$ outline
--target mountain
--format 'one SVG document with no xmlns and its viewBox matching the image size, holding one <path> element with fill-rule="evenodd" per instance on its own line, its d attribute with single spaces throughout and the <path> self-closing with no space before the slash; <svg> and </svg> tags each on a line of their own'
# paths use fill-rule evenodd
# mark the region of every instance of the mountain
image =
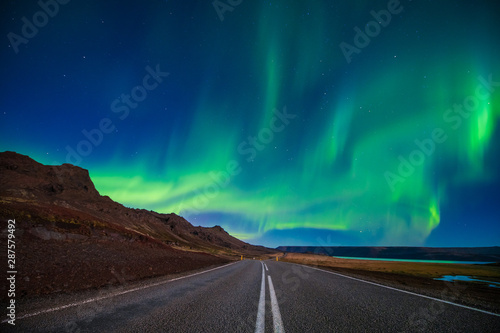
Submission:
<svg viewBox="0 0 500 333">
<path fill-rule="evenodd" d="M 26 295 L 76 290 L 156 276 L 198 268 L 233 260 L 241 255 L 255 256 L 276 252 L 272 249 L 251 245 L 233 237 L 219 226 L 209 228 L 193 226 L 182 217 L 175 214 L 162 214 L 142 209 L 127 208 L 106 196 L 101 196 L 90 179 L 88 171 L 74 165 L 49 166 L 38 163 L 29 157 L 12 152 L 2 152 L 0 156 L 0 215 L 2 222 L 2 249 L 7 241 L 7 220 L 15 220 L 16 269 L 23 275 L 18 279 L 20 291 Z"/>
<path fill-rule="evenodd" d="M 276 249 L 283 252 L 306 253 L 312 253 L 332 256 L 351 257 L 398 259 L 429 260 L 458 261 L 472 261 L 495 262 L 500 262 L 500 247 L 458 247 L 454 248 L 424 247 L 400 247 L 396 246 L 392 247 L 343 246 L 327 247 L 305 246 L 281 246 Z"/>
</svg>

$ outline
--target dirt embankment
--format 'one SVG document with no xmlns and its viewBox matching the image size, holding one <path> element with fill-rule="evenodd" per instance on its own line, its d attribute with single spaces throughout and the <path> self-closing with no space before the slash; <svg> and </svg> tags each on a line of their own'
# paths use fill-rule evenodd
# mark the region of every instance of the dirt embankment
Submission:
<svg viewBox="0 0 500 333">
<path fill-rule="evenodd" d="M 24 228 L 22 224 L 18 222 L 15 234 L 16 254 L 16 298 L 23 298 L 56 293 L 68 293 L 107 286 L 122 284 L 158 276 L 178 273 L 229 262 L 230 260 L 205 253 L 189 251 L 182 251 L 163 244 L 146 239 L 107 239 L 87 237 L 81 238 L 66 237 L 63 233 L 58 234 L 52 231 Z M 6 248 L 6 237 L 1 236 L 0 248 Z M 2 284 L 2 299 L 7 295 L 6 284 Z M 6 261 L 2 271 L 7 272 Z"/>
</svg>

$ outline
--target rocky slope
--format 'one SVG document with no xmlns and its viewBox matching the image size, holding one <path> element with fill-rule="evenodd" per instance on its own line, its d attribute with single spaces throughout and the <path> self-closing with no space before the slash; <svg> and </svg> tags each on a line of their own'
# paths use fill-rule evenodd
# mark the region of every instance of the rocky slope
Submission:
<svg viewBox="0 0 500 333">
<path fill-rule="evenodd" d="M 174 214 L 161 214 L 145 210 L 127 208 L 105 196 L 100 195 L 91 180 L 87 170 L 68 164 L 57 166 L 43 165 L 26 156 L 11 152 L 0 153 L 0 218 L 2 225 L 1 247 L 5 249 L 7 240 L 7 221 L 14 218 L 16 222 L 16 267 L 19 273 L 18 288 L 22 295 L 32 295 L 63 291 L 71 291 L 194 269 L 231 260 L 239 255 L 254 256 L 272 252 L 273 250 L 251 245 L 232 237 L 219 226 L 211 228 L 195 227 L 183 218 Z"/>
</svg>

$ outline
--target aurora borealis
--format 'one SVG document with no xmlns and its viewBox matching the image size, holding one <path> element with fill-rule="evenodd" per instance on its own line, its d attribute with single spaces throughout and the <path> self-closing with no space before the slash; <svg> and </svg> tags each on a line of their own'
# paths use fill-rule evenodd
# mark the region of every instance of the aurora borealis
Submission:
<svg viewBox="0 0 500 333">
<path fill-rule="evenodd" d="M 280 245 L 485 246 L 500 245 L 500 8 L 492 1 L 399 1 L 304 1 L 193 1 L 41 1 L 58 5 L 43 25 L 42 7 L 36 2 L 7 1 L 3 6 L 1 25 L 4 36 L 2 68 L 0 151 L 13 150 L 47 164 L 73 163 L 88 169 L 98 191 L 127 206 L 181 215 L 196 226 L 220 225 L 231 234 L 248 242 L 275 247 Z M 23 38 L 23 23 L 36 19 L 40 25 L 31 37 Z M 357 48 L 347 57 L 341 45 Z"/>
</svg>

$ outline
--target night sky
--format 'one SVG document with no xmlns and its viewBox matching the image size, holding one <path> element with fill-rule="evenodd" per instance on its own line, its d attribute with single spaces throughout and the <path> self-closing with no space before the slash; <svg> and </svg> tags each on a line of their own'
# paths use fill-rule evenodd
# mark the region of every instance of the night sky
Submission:
<svg viewBox="0 0 500 333">
<path fill-rule="evenodd" d="M 42 7 L 37 1 L 2 1 L 0 22 L 3 34 L 1 58 L 2 74 L 0 94 L 0 151 L 17 151 L 45 164 L 72 163 L 88 169 L 98 191 L 127 206 L 182 215 L 194 225 L 220 225 L 231 234 L 249 242 L 273 247 L 281 245 L 484 246 L 500 245 L 500 5 L 495 1 L 403 1 L 183 0 L 114 1 L 41 0 Z"/>
</svg>

